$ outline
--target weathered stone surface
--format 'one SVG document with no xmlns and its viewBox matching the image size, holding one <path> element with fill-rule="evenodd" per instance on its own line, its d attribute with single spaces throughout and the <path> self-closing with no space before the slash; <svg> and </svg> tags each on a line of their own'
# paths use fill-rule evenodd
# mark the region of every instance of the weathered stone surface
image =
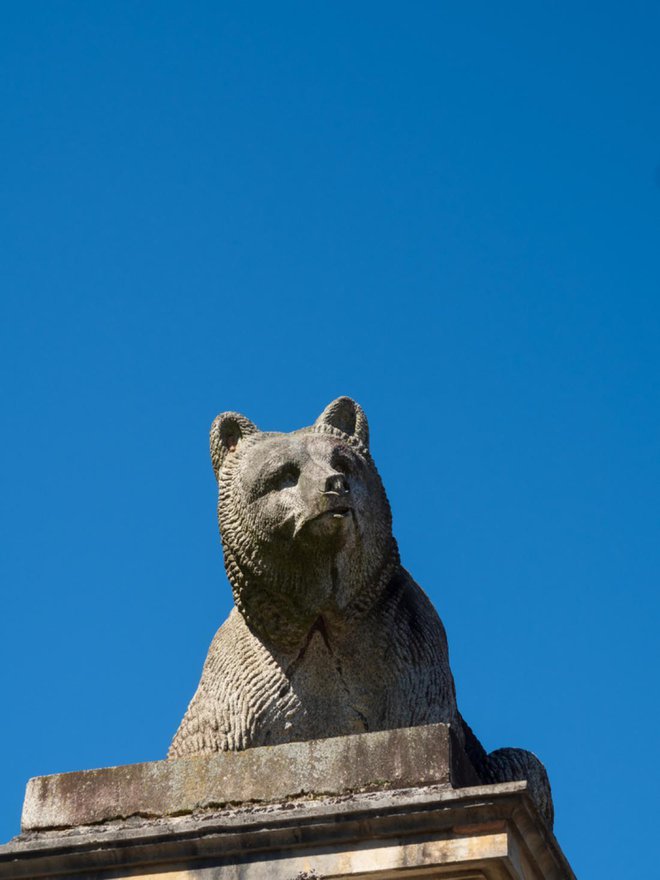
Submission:
<svg viewBox="0 0 660 880">
<path fill-rule="evenodd" d="M 231 804 L 272 803 L 304 796 L 336 795 L 363 790 L 410 787 L 419 785 L 476 782 L 477 777 L 464 759 L 460 749 L 452 749 L 450 729 L 445 725 L 427 726 L 251 749 L 243 751 L 132 765 L 33 778 L 28 784 L 22 819 L 23 832 L 60 827 L 73 827 L 136 817 L 168 817 Z"/>
<path fill-rule="evenodd" d="M 576 880 L 549 827 L 540 818 L 522 782 L 457 789 L 445 785 L 372 792 L 244 807 L 162 819 L 136 819 L 75 829 L 26 834 L 0 849 L 0 880 L 45 877 L 79 877 L 84 880 L 120 878 L 175 880 L 335 880 L 346 878 L 381 880 L 436 878 L 454 880 Z"/>
<path fill-rule="evenodd" d="M 387 496 L 369 452 L 369 433 L 366 415 L 355 402 L 344 396 L 330 404 L 312 426 L 289 434 L 262 432 L 244 415 L 223 412 L 211 426 L 211 457 L 219 488 L 218 516 L 228 577 L 233 589 L 236 608 L 215 636 L 197 690 L 169 749 L 170 758 L 334 736 L 437 723 L 449 723 L 484 783 L 527 779 L 542 816 L 552 825 L 553 811 L 549 783 L 543 766 L 530 751 L 503 748 L 488 755 L 459 714 L 443 625 L 428 598 L 400 564 Z M 392 436 L 404 447 L 410 427 L 406 425 Z"/>
</svg>

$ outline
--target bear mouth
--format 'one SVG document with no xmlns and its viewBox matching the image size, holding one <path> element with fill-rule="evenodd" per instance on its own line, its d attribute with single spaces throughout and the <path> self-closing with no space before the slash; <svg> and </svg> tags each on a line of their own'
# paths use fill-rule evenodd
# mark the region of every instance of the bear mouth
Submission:
<svg viewBox="0 0 660 880">
<path fill-rule="evenodd" d="M 309 520 L 310 522 L 325 518 L 333 518 L 342 519 L 352 514 L 352 508 L 345 506 L 338 506 L 322 512 Z"/>
<path fill-rule="evenodd" d="M 351 507 L 344 505 L 337 505 L 311 516 L 298 524 L 294 529 L 293 537 L 308 534 L 312 535 L 329 534 L 338 534 L 343 533 L 343 524 L 354 521 L 354 512 Z"/>
<path fill-rule="evenodd" d="M 305 524 L 317 523 L 321 521 L 330 520 L 342 520 L 351 517 L 353 514 L 353 510 L 348 506 L 343 506 L 337 505 L 321 512 L 307 519 Z"/>
</svg>

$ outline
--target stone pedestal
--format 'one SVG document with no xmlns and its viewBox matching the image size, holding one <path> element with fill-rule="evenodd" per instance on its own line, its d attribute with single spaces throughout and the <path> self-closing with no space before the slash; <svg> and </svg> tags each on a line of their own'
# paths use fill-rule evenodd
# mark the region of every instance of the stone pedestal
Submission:
<svg viewBox="0 0 660 880">
<path fill-rule="evenodd" d="M 155 880 L 303 880 L 339 878 L 438 878 L 532 880 L 572 880 L 573 874 L 554 836 L 537 814 L 523 782 L 480 786 L 461 752 L 452 748 L 451 730 L 442 724 L 213 755 L 37 778 L 28 784 L 20 836 L 0 849 L 0 878 L 75 877 L 103 880 L 132 877 Z"/>
</svg>

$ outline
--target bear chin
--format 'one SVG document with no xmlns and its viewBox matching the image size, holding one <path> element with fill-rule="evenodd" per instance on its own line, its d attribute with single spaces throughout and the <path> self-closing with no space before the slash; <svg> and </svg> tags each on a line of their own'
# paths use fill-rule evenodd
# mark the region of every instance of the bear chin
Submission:
<svg viewBox="0 0 660 880">
<path fill-rule="evenodd" d="M 343 545 L 355 527 L 355 516 L 352 510 L 347 508 L 325 511 L 307 520 L 300 529 L 298 536 L 303 543 L 313 542 L 314 548 L 318 550 L 318 540 L 326 541 L 336 544 Z"/>
</svg>

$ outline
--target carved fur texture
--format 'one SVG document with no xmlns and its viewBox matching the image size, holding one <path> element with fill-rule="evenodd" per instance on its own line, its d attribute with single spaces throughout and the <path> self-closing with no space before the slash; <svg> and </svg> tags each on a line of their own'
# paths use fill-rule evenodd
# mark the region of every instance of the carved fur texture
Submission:
<svg viewBox="0 0 660 880">
<path fill-rule="evenodd" d="M 219 488 L 218 516 L 226 569 L 236 606 L 214 637 L 197 690 L 170 746 L 170 758 L 339 735 L 443 722 L 450 723 L 484 783 L 527 779 L 541 814 L 551 826 L 554 812 L 546 770 L 532 753 L 519 749 L 503 749 L 487 754 L 458 711 L 444 628 L 428 597 L 400 564 L 387 496 L 369 452 L 368 422 L 359 404 L 344 396 L 330 404 L 312 426 L 287 434 L 259 431 L 251 421 L 238 413 L 222 413 L 211 428 L 211 457 Z"/>
</svg>

